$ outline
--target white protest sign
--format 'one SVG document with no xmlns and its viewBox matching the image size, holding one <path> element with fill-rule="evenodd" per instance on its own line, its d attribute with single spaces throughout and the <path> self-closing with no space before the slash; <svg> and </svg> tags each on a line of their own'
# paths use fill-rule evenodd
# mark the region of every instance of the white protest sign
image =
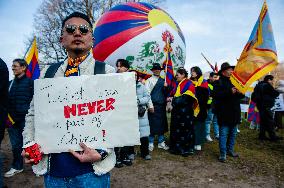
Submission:
<svg viewBox="0 0 284 188">
<path fill-rule="evenodd" d="M 247 104 L 240 104 L 241 112 L 243 112 L 247 113 L 248 111 L 249 105 Z"/>
<path fill-rule="evenodd" d="M 280 94 L 275 100 L 275 104 L 273 108 L 272 109 L 272 110 L 277 111 L 284 111 L 284 107 L 283 94 Z"/>
<path fill-rule="evenodd" d="M 98 149 L 105 148 L 111 148 L 119 146 L 127 146 L 140 144 L 139 126 L 137 104 L 135 78 L 134 73 L 129 73 L 117 74 L 113 74 L 106 74 L 91 76 L 86 76 L 62 78 L 42 79 L 35 80 L 34 104 L 35 106 L 35 140 L 41 147 L 43 153 L 52 153 L 65 152 L 71 149 L 77 151 L 82 150 L 78 144 L 83 141 L 89 147 Z"/>
</svg>

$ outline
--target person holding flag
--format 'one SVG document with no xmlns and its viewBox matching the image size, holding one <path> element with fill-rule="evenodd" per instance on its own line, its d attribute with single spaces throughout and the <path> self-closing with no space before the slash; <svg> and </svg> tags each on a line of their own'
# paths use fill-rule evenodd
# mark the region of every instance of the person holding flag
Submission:
<svg viewBox="0 0 284 188">
<path fill-rule="evenodd" d="M 238 157 L 238 154 L 234 152 L 235 139 L 237 134 L 237 124 L 240 122 L 241 116 L 240 100 L 245 97 L 241 92 L 233 86 L 230 80 L 230 77 L 233 71 L 234 67 L 227 62 L 226 62 L 221 65 L 221 70 L 217 73 L 220 75 L 219 80 L 214 83 L 214 87 L 212 92 L 212 96 L 215 101 L 215 106 L 217 118 L 219 126 L 219 145 L 220 153 L 219 162 L 226 162 L 226 154 L 233 157 Z"/>
<path fill-rule="evenodd" d="M 188 72 L 181 66 L 176 73 L 176 81 L 172 80 L 171 84 L 168 87 L 170 91 L 170 96 L 173 96 L 172 103 L 173 108 L 172 110 L 171 117 L 170 140 L 170 153 L 181 155 L 185 157 L 194 153 L 194 133 L 193 122 L 194 116 L 197 116 L 199 109 L 197 98 L 195 96 L 195 88 L 193 83 L 188 78 Z"/>
<path fill-rule="evenodd" d="M 34 91 L 34 84 L 31 78 L 27 77 L 26 73 L 28 65 L 24 59 L 13 59 L 12 70 L 15 77 L 11 82 L 10 80 L 8 99 L 8 113 L 10 117 L 14 122 L 14 124 L 8 128 L 8 131 L 12 148 L 13 156 L 13 160 L 12 165 L 10 170 L 4 174 L 4 177 L 10 177 L 14 175 L 23 171 L 23 159 L 21 155 L 23 144 L 23 138 L 22 134 L 25 124 L 25 117 L 30 107 L 30 103 L 33 97 Z"/>
</svg>

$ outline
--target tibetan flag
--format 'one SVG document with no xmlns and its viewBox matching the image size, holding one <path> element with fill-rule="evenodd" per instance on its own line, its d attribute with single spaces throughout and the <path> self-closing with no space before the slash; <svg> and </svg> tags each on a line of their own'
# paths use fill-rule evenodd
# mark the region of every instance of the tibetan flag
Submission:
<svg viewBox="0 0 284 188">
<path fill-rule="evenodd" d="M 33 80 L 38 79 L 40 75 L 39 63 L 38 58 L 38 53 L 36 41 L 36 38 L 34 38 L 34 39 L 31 46 L 30 47 L 25 58 L 26 61 L 28 65 L 27 71 L 26 73 L 27 77 L 31 78 Z"/>
<path fill-rule="evenodd" d="M 263 6 L 258 19 L 255 25 L 248 41 L 243 50 L 232 75 L 230 79 L 235 87 L 243 94 L 246 92 L 253 82 L 262 77 L 266 74 L 274 69 L 278 65 L 277 53 L 271 24 L 268 12 L 268 8 L 266 2 L 264 2 Z"/>
<path fill-rule="evenodd" d="M 193 107 L 194 113 L 194 115 L 196 118 L 200 110 L 198 100 L 195 95 L 195 87 L 191 80 L 187 79 L 183 79 L 185 80 L 180 81 L 177 86 L 173 91 L 174 93 L 174 97 L 178 97 L 184 95 L 188 95 L 194 98 L 195 100 Z"/>
<path fill-rule="evenodd" d="M 256 103 L 254 101 L 250 100 L 250 102 L 248 110 L 248 116 L 247 120 L 250 122 L 252 122 L 252 121 L 258 124 L 260 123 L 260 117 L 259 112 L 256 106 Z"/>
<path fill-rule="evenodd" d="M 174 75 L 173 64 L 171 58 L 170 52 L 166 52 L 168 53 L 166 57 L 166 60 L 164 61 L 162 66 L 163 66 L 165 74 L 165 80 L 168 85 L 171 85 L 171 83 L 174 79 Z"/>
</svg>

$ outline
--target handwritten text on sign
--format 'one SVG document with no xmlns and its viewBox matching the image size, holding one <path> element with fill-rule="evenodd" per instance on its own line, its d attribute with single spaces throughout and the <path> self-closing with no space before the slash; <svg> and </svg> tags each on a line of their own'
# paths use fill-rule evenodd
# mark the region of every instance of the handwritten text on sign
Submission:
<svg viewBox="0 0 284 188">
<path fill-rule="evenodd" d="M 81 150 L 79 143 L 84 141 L 89 147 L 96 148 L 110 148 L 118 146 L 136 145 L 140 143 L 138 120 L 135 79 L 133 73 L 124 73 L 122 74 L 111 74 L 91 76 L 70 77 L 66 78 L 40 79 L 35 81 L 35 93 L 34 97 L 35 113 L 35 141 L 40 144 L 44 153 L 52 153 L 65 152 L 69 149 L 77 150 Z"/>
</svg>

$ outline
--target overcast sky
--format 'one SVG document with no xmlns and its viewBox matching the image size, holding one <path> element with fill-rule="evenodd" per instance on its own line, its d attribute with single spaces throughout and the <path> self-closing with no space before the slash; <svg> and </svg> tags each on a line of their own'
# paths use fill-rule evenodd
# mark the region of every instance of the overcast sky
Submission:
<svg viewBox="0 0 284 188">
<path fill-rule="evenodd" d="M 259 15 L 264 0 L 168 0 L 165 4 L 161 5 L 161 8 L 167 11 L 179 25 L 185 36 L 187 49 L 186 60 L 186 68 L 193 66 L 200 66 L 205 71 L 211 70 L 200 54 L 202 51 L 212 63 L 218 62 L 219 67 L 223 61 L 228 61 L 232 64 L 236 64 L 236 58 L 239 58 L 240 54 L 250 35 L 254 25 Z M 1 27 L 0 32 L 0 57 L 10 66 L 13 59 L 18 57 L 22 57 L 26 51 L 24 43 L 27 37 L 32 33 L 33 27 L 33 16 L 43 0 L 0 0 L 0 23 Z M 273 29 L 276 46 L 278 53 L 278 57 L 280 61 L 284 61 L 284 0 L 267 0 L 268 7 Z"/>
</svg>

